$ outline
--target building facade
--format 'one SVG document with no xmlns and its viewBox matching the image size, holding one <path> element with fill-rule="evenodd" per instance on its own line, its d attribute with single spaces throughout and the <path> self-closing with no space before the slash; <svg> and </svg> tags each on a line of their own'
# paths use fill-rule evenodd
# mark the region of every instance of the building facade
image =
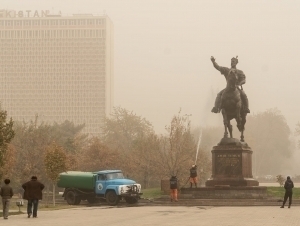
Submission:
<svg viewBox="0 0 300 226">
<path fill-rule="evenodd" d="M 60 123 L 66 120 L 72 121 L 76 125 L 85 123 L 84 132 L 94 135 L 100 135 L 105 117 L 109 115 L 113 106 L 113 76 L 114 72 L 113 55 L 113 24 L 108 16 L 78 15 L 64 17 L 60 15 L 50 15 L 48 11 L 37 12 L 30 14 L 13 11 L 9 14 L 3 9 L 0 13 L 0 95 L 1 107 L 8 112 L 8 116 L 17 121 L 26 121 L 33 120 L 35 115 L 39 115 L 39 120 L 49 123 L 55 122 Z"/>
</svg>

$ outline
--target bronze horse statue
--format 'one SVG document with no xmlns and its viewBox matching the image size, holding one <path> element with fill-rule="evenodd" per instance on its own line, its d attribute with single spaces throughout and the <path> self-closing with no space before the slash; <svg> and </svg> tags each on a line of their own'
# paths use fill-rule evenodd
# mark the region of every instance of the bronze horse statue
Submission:
<svg viewBox="0 0 300 226">
<path fill-rule="evenodd" d="M 235 69 L 230 69 L 226 81 L 227 79 L 227 85 L 222 94 L 221 101 L 221 110 L 223 117 L 223 121 L 225 129 L 224 135 L 224 139 L 228 137 L 228 132 L 229 130 L 230 138 L 232 138 L 232 126 L 229 122 L 233 119 L 236 119 L 237 125 L 237 127 L 241 133 L 240 141 L 244 143 L 244 137 L 243 132 L 244 134 L 247 112 L 244 108 L 241 97 L 240 91 L 237 84 L 238 80 L 238 76 Z"/>
</svg>

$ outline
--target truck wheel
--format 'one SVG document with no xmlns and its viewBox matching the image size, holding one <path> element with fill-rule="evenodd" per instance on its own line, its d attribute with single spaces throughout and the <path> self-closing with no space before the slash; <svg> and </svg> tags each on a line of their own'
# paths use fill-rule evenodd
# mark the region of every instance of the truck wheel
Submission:
<svg viewBox="0 0 300 226">
<path fill-rule="evenodd" d="M 66 200 L 69 205 L 76 205 L 76 201 L 77 201 L 76 199 L 75 192 L 71 190 L 67 192 L 66 195 Z"/>
<path fill-rule="evenodd" d="M 125 199 L 126 203 L 130 204 L 134 204 L 138 202 L 138 199 L 135 197 L 125 197 Z"/>
<path fill-rule="evenodd" d="M 108 191 L 106 194 L 106 200 L 108 204 L 113 206 L 118 204 L 119 200 L 119 198 L 114 191 Z"/>
</svg>

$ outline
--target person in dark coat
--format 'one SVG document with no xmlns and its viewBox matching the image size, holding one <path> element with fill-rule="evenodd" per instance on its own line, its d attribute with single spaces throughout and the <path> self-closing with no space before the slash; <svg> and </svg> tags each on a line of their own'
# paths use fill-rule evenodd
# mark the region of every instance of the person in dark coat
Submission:
<svg viewBox="0 0 300 226">
<path fill-rule="evenodd" d="M 176 176 L 172 176 L 170 179 L 170 192 L 171 202 L 173 201 L 177 202 L 178 200 L 177 196 L 178 194 L 177 195 L 178 191 L 177 193 L 178 185 L 178 181 Z"/>
<path fill-rule="evenodd" d="M 10 179 L 5 179 L 4 181 L 5 185 L 0 188 L 0 196 L 2 197 L 3 213 L 3 217 L 4 219 L 8 219 L 9 210 L 10 202 L 10 201 L 13 195 L 14 195 L 12 187 L 8 184 L 10 184 Z"/>
<path fill-rule="evenodd" d="M 197 187 L 197 167 L 196 165 L 192 165 L 192 167 L 190 169 L 190 188 L 192 188 L 192 185 L 195 184 L 196 189 Z"/>
<path fill-rule="evenodd" d="M 37 216 L 38 204 L 39 200 L 42 200 L 42 190 L 44 189 L 44 185 L 40 182 L 38 181 L 36 176 L 32 176 L 30 181 L 27 182 L 22 185 L 23 190 L 24 188 L 24 193 L 23 198 L 27 200 L 28 200 L 27 207 L 28 218 L 30 218 L 32 214 L 35 219 Z"/>
<path fill-rule="evenodd" d="M 284 208 L 284 206 L 288 198 L 289 198 L 289 204 L 288 208 L 290 208 L 292 203 L 292 194 L 293 194 L 292 190 L 294 187 L 293 181 L 290 178 L 290 176 L 288 176 L 286 181 L 285 182 L 284 189 L 285 187 L 285 194 L 283 203 L 281 207 L 279 208 Z"/>
</svg>

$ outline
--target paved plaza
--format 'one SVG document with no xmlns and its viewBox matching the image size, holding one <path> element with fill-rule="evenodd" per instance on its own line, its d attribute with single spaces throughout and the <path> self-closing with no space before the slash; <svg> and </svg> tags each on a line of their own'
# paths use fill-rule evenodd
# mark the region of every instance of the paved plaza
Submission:
<svg viewBox="0 0 300 226">
<path fill-rule="evenodd" d="M 174 226 L 178 225 L 183 226 L 196 226 L 200 225 L 215 226 L 254 226 L 258 225 L 271 226 L 279 226 L 300 225 L 300 206 L 296 206 L 289 209 L 287 208 L 281 209 L 277 206 L 239 207 L 209 207 L 195 206 L 191 207 L 177 206 L 147 206 L 125 207 L 115 207 L 104 206 L 100 207 L 90 207 L 67 209 L 63 210 L 43 211 L 38 211 L 38 218 L 32 218 L 28 219 L 26 214 L 10 216 L 8 220 L 1 220 L 1 225 L 26 226 L 32 226 L 36 225 L 43 226 L 91 226 L 96 225 L 111 226 L 115 226 L 119 225 L 124 226 L 159 226 L 163 225 L 168 226 Z"/>
</svg>

